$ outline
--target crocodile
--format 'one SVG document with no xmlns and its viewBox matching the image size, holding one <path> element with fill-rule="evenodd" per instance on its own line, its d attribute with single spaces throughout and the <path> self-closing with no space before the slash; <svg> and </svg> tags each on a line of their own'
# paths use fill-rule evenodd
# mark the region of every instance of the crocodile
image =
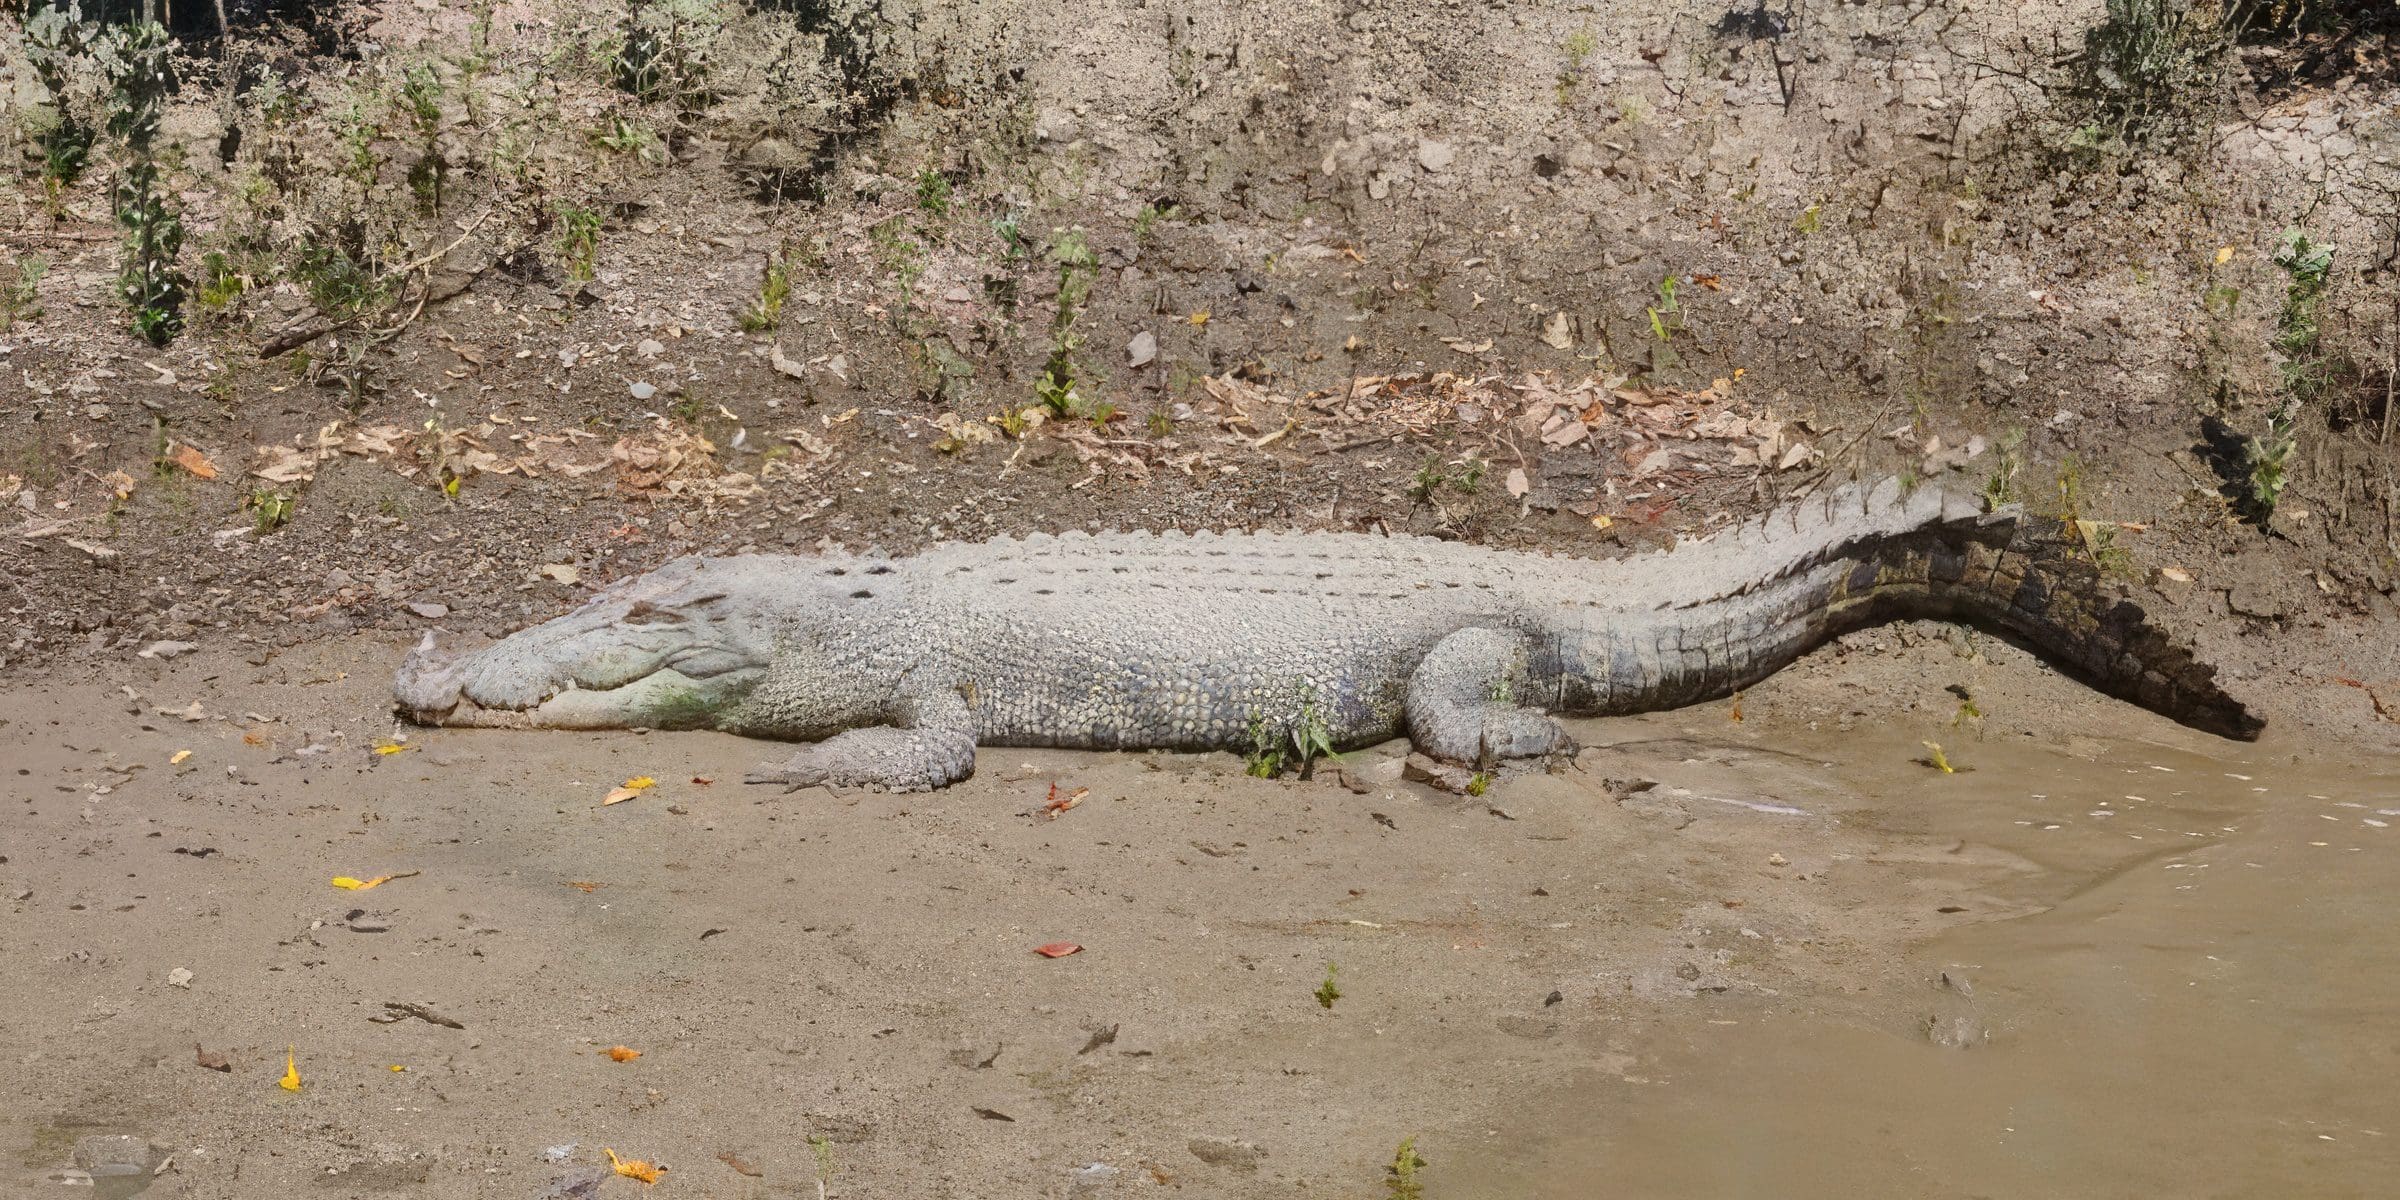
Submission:
<svg viewBox="0 0 2400 1200">
<path fill-rule="evenodd" d="M 711 729 L 809 744 L 752 782 L 927 791 L 969 776 L 978 745 L 1193 751 L 1345 750 L 1405 735 L 1434 759 L 1484 768 L 1570 752 L 1574 744 L 1554 719 L 1666 709 L 1733 695 L 1841 633 L 1894 619 L 1943 618 L 1996 634 L 2104 692 L 2212 734 L 2254 740 L 2265 723 L 2216 685 L 2215 671 L 2103 578 L 2067 527 L 1948 490 L 1891 482 L 1842 484 L 1673 549 L 1613 560 L 1512 552 L 1420 537 L 1311 532 L 1059 534 L 938 545 L 916 554 L 690 556 L 608 586 L 580 608 L 469 653 L 445 653 L 431 632 L 407 656 L 394 681 L 398 713 L 420 724 L 473 727 Z"/>
</svg>

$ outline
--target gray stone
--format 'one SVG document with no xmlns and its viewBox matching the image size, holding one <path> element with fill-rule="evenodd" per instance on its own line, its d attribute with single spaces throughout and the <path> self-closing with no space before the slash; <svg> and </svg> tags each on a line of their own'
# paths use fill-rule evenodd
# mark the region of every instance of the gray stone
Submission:
<svg viewBox="0 0 2400 1200">
<path fill-rule="evenodd" d="M 431 620 L 446 617 L 450 611 L 448 605 L 438 602 L 409 602 L 404 606 L 408 611 L 419 617 Z"/>
<path fill-rule="evenodd" d="M 1456 155 L 1455 147 L 1449 142 L 1432 139 L 1424 139 L 1419 142 L 1416 153 L 1418 163 L 1429 172 L 1442 172 L 1452 165 Z"/>
<path fill-rule="evenodd" d="M 1156 359 L 1158 351 L 1157 338 L 1150 332 L 1145 330 L 1136 334 L 1127 345 L 1128 365 L 1138 368 L 1147 365 Z"/>
<path fill-rule="evenodd" d="M 1250 1141 L 1229 1137 L 1204 1135 L 1192 1137 L 1187 1143 L 1188 1151 L 1202 1161 L 1240 1171 L 1255 1171 L 1267 1152 Z"/>
</svg>

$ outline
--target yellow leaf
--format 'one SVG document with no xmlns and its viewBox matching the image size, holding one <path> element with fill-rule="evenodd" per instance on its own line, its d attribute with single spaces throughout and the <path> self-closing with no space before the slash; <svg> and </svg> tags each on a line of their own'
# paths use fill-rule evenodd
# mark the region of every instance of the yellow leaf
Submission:
<svg viewBox="0 0 2400 1200">
<path fill-rule="evenodd" d="M 2214 263 L 2221 266 L 2229 261 L 2236 252 L 2232 246 L 2225 246 L 2218 249 L 2214 256 Z"/>
<path fill-rule="evenodd" d="M 170 765 L 179 765 L 191 757 L 193 752 L 188 749 L 182 749 L 174 753 L 170 758 Z"/>
<path fill-rule="evenodd" d="M 604 1151 L 617 1174 L 636 1179 L 646 1184 L 656 1184 L 666 1169 L 642 1160 L 621 1160 L 612 1149 L 604 1147 Z"/>
<path fill-rule="evenodd" d="M 1193 326 L 1204 327 L 1210 319 L 1210 313 L 1204 309 L 1190 313 L 1189 321 Z"/>
<path fill-rule="evenodd" d="M 421 873 L 417 871 L 381 875 L 365 880 L 346 876 L 336 877 L 331 880 L 333 886 L 347 890 L 368 890 L 397 879 L 412 877 Z"/>
<path fill-rule="evenodd" d="M 407 745 L 390 742 L 384 742 L 376 744 L 373 751 L 379 755 L 388 756 L 397 754 L 409 749 Z"/>
<path fill-rule="evenodd" d="M 296 1054 L 293 1048 L 287 1047 L 287 1070 L 278 1083 L 282 1089 L 296 1093 L 302 1089 L 302 1081 L 296 1067 Z"/>
<path fill-rule="evenodd" d="M 407 1066 L 399 1064 L 390 1064 L 387 1069 L 391 1072 L 396 1073 L 406 1072 L 408 1070 Z"/>
<path fill-rule="evenodd" d="M 639 776 L 626 780 L 623 786 L 638 791 L 654 786 L 656 781 L 653 777 L 645 776 Z"/>
<path fill-rule="evenodd" d="M 620 1063 L 629 1062 L 642 1056 L 642 1052 L 623 1045 L 618 1045 L 610 1048 L 607 1053 L 612 1060 Z"/>
<path fill-rule="evenodd" d="M 1930 741 L 1920 741 L 1929 753 L 1924 762 L 1946 774 L 1955 774 L 1955 769 L 1947 759 L 1942 747 L 1938 743 Z"/>
</svg>

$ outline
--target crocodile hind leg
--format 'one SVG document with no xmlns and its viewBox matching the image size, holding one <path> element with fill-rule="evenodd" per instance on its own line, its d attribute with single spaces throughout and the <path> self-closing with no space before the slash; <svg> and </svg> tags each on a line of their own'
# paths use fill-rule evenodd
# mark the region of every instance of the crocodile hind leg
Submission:
<svg viewBox="0 0 2400 1200">
<path fill-rule="evenodd" d="M 1517 704 L 1518 688 L 1525 682 L 1528 642 L 1523 634 L 1493 628 L 1470 628 L 1451 633 L 1436 644 L 1412 673 L 1407 689 L 1406 714 L 1411 739 L 1419 749 L 1437 758 L 1484 768 L 1499 760 L 1531 758 L 1574 750 L 1574 743 L 1543 711 Z"/>
<path fill-rule="evenodd" d="M 766 765 L 746 776 L 746 783 L 782 784 L 786 792 L 819 785 L 834 787 L 876 786 L 892 792 L 930 791 L 961 780 L 973 773 L 977 733 L 972 709 L 958 689 L 944 687 L 900 697 L 889 716 L 895 723 L 849 730 L 803 748 L 781 765 Z"/>
</svg>

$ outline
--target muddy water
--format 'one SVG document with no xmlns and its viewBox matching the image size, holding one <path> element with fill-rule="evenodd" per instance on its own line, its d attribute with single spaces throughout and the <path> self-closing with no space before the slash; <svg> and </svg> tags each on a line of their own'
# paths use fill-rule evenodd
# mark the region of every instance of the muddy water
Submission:
<svg viewBox="0 0 2400 1200">
<path fill-rule="evenodd" d="M 1908 763 L 1907 742 L 1859 739 L 1792 746 L 1856 791 L 1843 824 L 1890 835 L 1894 853 L 1915 853 L 1961 911 L 1994 916 L 1927 937 L 1908 951 L 1922 985 L 1917 993 L 1847 1006 L 1821 995 L 1717 1004 L 1700 1020 L 1663 1020 L 1602 1055 L 1564 1092 L 1529 1098 L 1520 1119 L 1489 1131 L 1479 1160 L 1452 1174 L 1469 1197 L 2389 1196 L 2400 1193 L 2400 965 L 2392 916 L 2400 898 L 2400 767 L 2389 761 L 2344 761 L 2272 744 L 2207 757 L 2133 742 L 2077 741 L 2072 752 L 1981 744 L 1952 749 L 1972 771 L 1946 777 Z"/>
</svg>

